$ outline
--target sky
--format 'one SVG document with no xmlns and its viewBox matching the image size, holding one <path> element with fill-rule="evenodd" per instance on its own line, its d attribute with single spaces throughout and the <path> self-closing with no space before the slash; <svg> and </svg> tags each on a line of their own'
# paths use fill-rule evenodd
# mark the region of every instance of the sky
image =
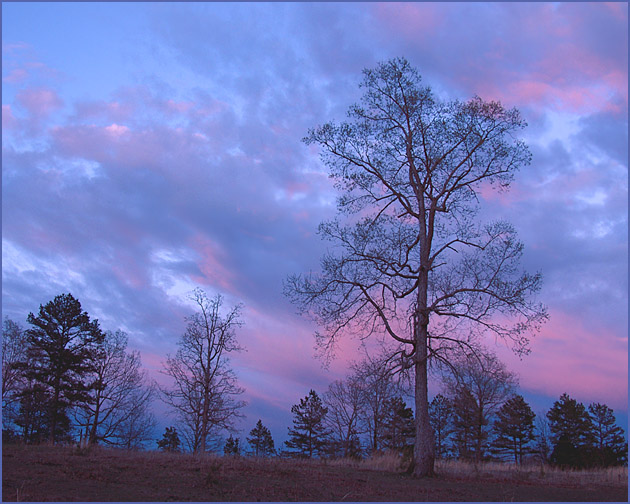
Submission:
<svg viewBox="0 0 630 504">
<path fill-rule="evenodd" d="M 2 3 L 2 313 L 26 327 L 26 316 L 61 293 L 71 292 L 103 329 L 127 331 L 130 348 L 141 351 L 143 365 L 159 383 L 167 383 L 159 371 L 185 329 L 185 317 L 194 311 L 186 296 L 195 287 L 224 295 L 227 307 L 243 302 L 243 326 L 236 335 L 245 351 L 230 358 L 247 402 L 240 427 L 245 436 L 260 417 L 279 444 L 291 423 L 290 408 L 313 388 L 322 394 L 330 383 L 347 375 L 349 362 L 362 358 L 357 340 L 343 339 L 336 359 L 327 369 L 315 356 L 314 323 L 301 317 L 281 292 L 287 275 L 317 270 L 326 246 L 316 234 L 318 223 L 335 216 L 337 194 L 315 147 L 301 141 L 310 128 L 331 120 L 344 121 L 348 107 L 360 99 L 361 72 L 393 57 L 405 56 L 441 100 L 470 99 L 475 95 L 519 109 L 529 125 L 522 135 L 533 153 L 533 163 L 517 173 L 510 192 L 480 194 L 484 215 L 510 220 L 525 245 L 523 268 L 544 273 L 544 285 L 537 298 L 547 305 L 551 319 L 531 341 L 532 353 L 521 360 L 502 344 L 490 346 L 520 379 L 520 390 L 536 412 L 546 411 L 564 391 L 583 403 L 606 402 L 626 427 L 628 402 L 628 3 Z M 440 388 L 432 381 L 430 396 Z"/>
</svg>

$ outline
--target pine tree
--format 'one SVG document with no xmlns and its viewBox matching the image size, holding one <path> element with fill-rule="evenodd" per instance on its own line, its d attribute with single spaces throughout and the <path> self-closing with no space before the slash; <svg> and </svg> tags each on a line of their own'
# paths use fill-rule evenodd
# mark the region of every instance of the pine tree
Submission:
<svg viewBox="0 0 630 504">
<path fill-rule="evenodd" d="M 250 432 L 250 436 L 247 440 L 252 449 L 252 454 L 255 456 L 270 456 L 275 452 L 273 439 L 268 428 L 263 425 L 261 420 L 259 419 L 255 427 Z"/>
<path fill-rule="evenodd" d="M 453 410 L 453 420 L 454 446 L 460 458 L 469 459 L 475 458 L 475 449 L 477 445 L 478 429 L 476 429 L 479 416 L 478 411 L 478 406 L 473 395 L 468 390 L 464 389 L 456 393 L 452 400 Z M 482 430 L 482 434 L 486 432 Z"/>
<path fill-rule="evenodd" d="M 40 307 L 39 314 L 29 313 L 27 320 L 33 327 L 27 330 L 28 349 L 25 361 L 21 363 L 25 377 L 33 385 L 22 392 L 22 409 L 29 401 L 28 396 L 36 392 L 41 395 L 42 390 L 49 393 L 48 407 L 48 439 L 53 443 L 61 438 L 69 436 L 70 423 L 67 412 L 70 406 L 89 400 L 89 391 L 95 384 L 86 383 L 86 378 L 93 369 L 93 360 L 104 337 L 97 320 L 91 321 L 87 313 L 82 311 L 80 302 L 70 294 L 61 294 L 45 305 Z"/>
<path fill-rule="evenodd" d="M 591 420 L 594 445 L 594 454 L 596 458 L 597 464 L 606 467 L 627 464 L 628 446 L 623 433 L 623 429 L 616 425 L 616 421 L 614 415 L 614 411 L 605 404 L 593 403 L 588 408 Z"/>
<path fill-rule="evenodd" d="M 293 423 L 294 429 L 288 428 L 290 439 L 284 443 L 287 447 L 294 450 L 300 456 L 311 458 L 317 455 L 322 455 L 325 451 L 326 442 L 330 433 L 325 427 L 324 420 L 328 410 L 323 404 L 317 393 L 311 389 L 309 393 L 305 398 L 300 400 L 300 404 L 292 406 L 291 411 L 294 415 Z"/>
<path fill-rule="evenodd" d="M 593 442 L 593 426 L 585 406 L 565 393 L 553 405 L 547 414 L 551 436 L 554 447 L 551 457 L 551 462 L 556 465 L 572 467 L 585 467 L 589 465 L 592 458 Z"/>
<path fill-rule="evenodd" d="M 496 437 L 493 443 L 494 451 L 498 453 L 506 453 L 514 455 L 514 463 L 522 463 L 523 455 L 530 451 L 528 446 L 534 439 L 534 421 L 535 415 L 528 404 L 521 395 L 516 395 L 504 403 L 497 413 L 497 418 L 494 423 L 494 430 Z"/>
<path fill-rule="evenodd" d="M 405 448 L 413 446 L 415 432 L 413 411 L 406 404 L 400 395 L 386 400 L 385 405 L 386 414 L 384 420 L 383 434 L 385 447 L 398 451 L 404 450 Z"/>
<path fill-rule="evenodd" d="M 167 427 L 163 435 L 162 439 L 157 441 L 158 448 L 164 451 L 171 452 L 178 452 L 181 444 L 178 433 L 174 427 Z"/>
<path fill-rule="evenodd" d="M 240 438 L 234 438 L 231 434 L 225 443 L 224 450 L 224 454 L 230 456 L 239 456 L 241 452 L 240 442 Z"/>
<path fill-rule="evenodd" d="M 443 458 L 447 451 L 447 441 L 453 431 L 453 406 L 450 400 L 441 394 L 437 394 L 429 406 L 429 412 L 431 424 L 434 432 L 435 444 L 435 454 L 437 458 Z"/>
</svg>

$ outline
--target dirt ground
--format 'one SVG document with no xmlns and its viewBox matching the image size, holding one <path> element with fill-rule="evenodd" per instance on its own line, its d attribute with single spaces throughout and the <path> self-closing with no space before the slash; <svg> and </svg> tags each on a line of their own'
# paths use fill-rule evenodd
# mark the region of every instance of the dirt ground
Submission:
<svg viewBox="0 0 630 504">
<path fill-rule="evenodd" d="M 538 480 L 493 477 L 489 475 L 465 476 L 439 475 L 433 478 L 418 479 L 399 473 L 349 467 L 320 462 L 273 459 L 263 460 L 170 454 L 151 452 L 137 453 L 100 449 L 82 451 L 75 448 L 8 446 L 2 449 L 2 501 L 142 501 L 146 502 L 173 501 L 399 501 L 439 502 L 448 501 L 628 501 L 627 481 L 616 484 L 563 484 Z"/>
</svg>

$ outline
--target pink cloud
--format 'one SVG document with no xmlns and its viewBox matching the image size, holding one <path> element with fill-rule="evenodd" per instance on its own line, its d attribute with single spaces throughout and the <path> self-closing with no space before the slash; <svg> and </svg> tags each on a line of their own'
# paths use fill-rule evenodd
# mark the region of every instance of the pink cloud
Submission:
<svg viewBox="0 0 630 504">
<path fill-rule="evenodd" d="M 524 201 L 532 197 L 531 193 L 526 190 L 523 186 L 513 182 L 507 191 L 500 191 L 489 183 L 485 182 L 478 187 L 477 193 L 484 200 L 490 202 L 495 202 L 506 208 L 511 206 L 518 202 Z"/>
<path fill-rule="evenodd" d="M 620 21 L 627 25 L 627 5 L 619 7 L 596 4 L 527 4 L 514 4 L 488 9 L 479 6 L 453 9 L 449 6 L 429 4 L 394 4 L 376 4 L 374 10 L 384 32 L 396 37 L 413 56 L 417 46 L 416 58 L 440 69 L 444 79 L 451 79 L 467 94 L 477 94 L 486 99 L 497 99 L 510 106 L 552 107 L 578 113 L 591 113 L 604 110 L 621 113 L 627 109 L 627 54 L 618 47 L 627 45 L 627 29 L 622 29 Z M 432 53 L 421 48 L 427 39 L 440 48 L 441 59 L 432 62 Z M 498 25 L 491 30 L 473 34 L 474 26 Z M 609 32 L 601 31 L 605 25 Z"/>
<path fill-rule="evenodd" d="M 197 265 L 204 276 L 194 276 L 190 279 L 201 285 L 205 285 L 214 286 L 220 288 L 223 292 L 236 294 L 236 289 L 234 286 L 234 274 L 230 271 L 226 265 L 227 260 L 226 255 L 218 243 L 201 234 L 197 234 L 189 241 L 189 245 L 199 255 L 199 260 Z"/>
<path fill-rule="evenodd" d="M 164 103 L 164 107 L 166 111 L 175 114 L 183 114 L 191 110 L 195 105 L 191 102 L 179 102 L 169 99 Z"/>
<path fill-rule="evenodd" d="M 378 3 L 373 5 L 375 16 L 390 31 L 399 35 L 416 40 L 421 39 L 426 39 L 430 37 L 443 27 L 444 15 L 443 8 L 429 3 L 395 3 Z"/>
<path fill-rule="evenodd" d="M 42 118 L 46 116 L 63 105 L 63 102 L 55 92 L 49 89 L 40 88 L 38 89 L 27 89 L 18 93 L 16 97 L 17 101 L 28 111 L 30 115 L 36 118 Z"/>
<path fill-rule="evenodd" d="M 567 82 L 563 79 L 558 79 L 541 74 L 531 75 L 526 78 L 519 78 L 516 74 L 510 82 L 481 82 L 474 84 L 476 94 L 487 100 L 497 100 L 508 106 L 519 106 L 548 107 L 573 113 L 593 113 L 601 111 L 619 113 L 626 109 L 628 96 L 627 89 L 620 84 L 624 81 L 624 76 L 617 71 L 612 71 L 607 74 L 602 74 L 598 80 L 594 79 L 580 83 L 581 79 L 576 76 L 576 82 Z M 554 64 L 553 60 L 549 62 L 550 66 Z"/>
<path fill-rule="evenodd" d="M 143 129 L 135 130 L 126 125 L 113 123 L 106 126 L 88 125 L 76 125 L 53 127 L 51 134 L 59 149 L 65 155 L 80 157 L 102 162 L 116 160 L 116 166 L 138 166 L 160 170 L 164 160 L 169 159 L 175 151 L 181 157 L 189 154 L 191 145 L 196 141 L 185 132 L 167 128 Z"/>
<path fill-rule="evenodd" d="M 28 72 L 22 68 L 14 68 L 4 79 L 3 77 L 3 81 L 8 83 L 13 84 L 19 83 L 25 81 L 28 76 Z"/>
<path fill-rule="evenodd" d="M 2 105 L 2 126 L 3 130 L 8 130 L 15 126 L 16 120 L 14 116 L 10 105 Z"/>
<path fill-rule="evenodd" d="M 130 254 L 119 250 L 113 252 L 113 258 L 111 262 L 111 270 L 115 277 L 124 285 L 126 285 L 138 291 L 142 291 L 149 288 L 150 282 L 147 271 L 144 265 L 139 264 L 137 259 Z"/>
<path fill-rule="evenodd" d="M 119 125 L 114 123 L 109 126 L 105 127 L 104 129 L 108 134 L 114 138 L 119 138 L 121 137 L 130 131 L 129 128 L 123 125 Z"/>
<path fill-rule="evenodd" d="M 602 4 L 612 13 L 614 17 L 621 21 L 627 22 L 628 18 L 628 4 L 624 2 L 603 2 Z"/>
<path fill-rule="evenodd" d="M 520 383 L 522 388 L 558 398 L 564 391 L 583 402 L 588 403 L 596 401 L 605 403 L 614 409 L 626 410 L 628 405 L 628 339 L 613 333 L 602 324 L 595 327 L 587 327 L 584 322 L 577 317 L 557 310 L 550 310 L 550 321 L 545 325 L 541 333 L 532 339 L 532 353 L 520 360 L 504 347 L 499 347 L 497 351 L 508 368 L 520 374 Z"/>
<path fill-rule="evenodd" d="M 110 102 L 100 101 L 98 102 L 84 102 L 76 105 L 76 119 L 82 121 L 102 117 L 105 121 L 118 122 L 125 122 L 130 120 L 135 110 L 135 106 L 131 103 L 115 101 Z"/>
<path fill-rule="evenodd" d="M 58 126 L 51 129 L 51 135 L 59 151 L 67 156 L 84 158 L 102 162 L 108 158 L 109 146 L 113 141 L 105 133 L 103 128 L 99 128 L 93 125 L 86 126 L 76 125 L 69 126 Z"/>
</svg>

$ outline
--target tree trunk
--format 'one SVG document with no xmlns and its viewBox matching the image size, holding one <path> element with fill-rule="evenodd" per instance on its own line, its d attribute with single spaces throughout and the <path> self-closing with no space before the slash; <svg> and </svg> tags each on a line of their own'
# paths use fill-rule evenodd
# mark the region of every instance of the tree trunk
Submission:
<svg viewBox="0 0 630 504">
<path fill-rule="evenodd" d="M 95 403 L 95 408 L 94 417 L 89 436 L 87 445 L 91 445 L 96 444 L 97 440 L 97 429 L 99 421 L 101 401 L 100 391 L 97 391 L 97 395 Z"/>
<path fill-rule="evenodd" d="M 427 354 L 428 324 L 426 315 L 419 315 L 417 319 L 416 342 L 415 379 L 415 403 L 416 411 L 414 457 L 412 465 L 413 475 L 417 477 L 426 477 L 434 475 L 434 438 L 429 418 L 428 383 L 428 365 Z"/>
<path fill-rule="evenodd" d="M 55 437 L 56 433 L 57 419 L 59 412 L 60 383 L 60 378 L 57 376 L 54 383 L 54 397 L 52 402 L 50 406 L 50 417 L 49 440 L 50 444 L 54 445 L 56 440 Z"/>
</svg>

